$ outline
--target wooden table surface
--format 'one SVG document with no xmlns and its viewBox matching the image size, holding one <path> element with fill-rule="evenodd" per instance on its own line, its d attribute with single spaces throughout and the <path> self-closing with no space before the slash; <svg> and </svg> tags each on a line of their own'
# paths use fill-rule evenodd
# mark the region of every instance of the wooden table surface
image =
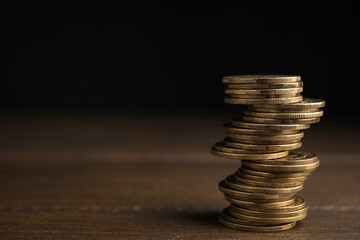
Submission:
<svg viewBox="0 0 360 240">
<path fill-rule="evenodd" d="M 303 191 L 299 193 L 310 205 L 308 217 L 291 230 L 277 233 L 255 233 L 238 231 L 222 227 L 217 220 L 219 213 L 227 204 L 217 186 L 219 181 L 239 168 L 240 162 L 210 156 L 209 149 L 214 142 L 222 139 L 224 135 L 221 125 L 229 116 L 194 115 L 190 116 L 164 114 L 156 116 L 137 115 L 112 117 L 16 116 L 4 116 L 0 121 L 0 239 L 360 239 L 360 154 L 359 129 L 350 124 L 340 125 L 335 122 L 321 122 L 305 132 L 302 149 L 317 153 L 322 165 L 307 179 Z"/>
</svg>

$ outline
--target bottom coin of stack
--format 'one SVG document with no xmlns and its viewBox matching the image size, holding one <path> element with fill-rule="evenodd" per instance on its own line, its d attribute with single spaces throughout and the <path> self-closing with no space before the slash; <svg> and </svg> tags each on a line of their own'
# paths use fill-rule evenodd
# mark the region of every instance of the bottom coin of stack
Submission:
<svg viewBox="0 0 360 240">
<path fill-rule="evenodd" d="M 220 222 L 224 225 L 228 227 L 241 230 L 265 232 L 280 231 L 292 228 L 296 225 L 296 222 L 305 218 L 307 213 L 308 207 L 304 200 L 295 194 L 302 190 L 304 182 L 309 174 L 319 166 L 319 160 L 314 154 L 301 151 L 289 151 L 287 157 L 278 158 L 267 160 L 243 160 L 241 168 L 234 174 L 219 183 L 219 188 L 225 195 L 225 199 L 232 204 L 224 210 L 220 217 Z M 214 147 L 213 152 L 217 152 Z"/>
</svg>

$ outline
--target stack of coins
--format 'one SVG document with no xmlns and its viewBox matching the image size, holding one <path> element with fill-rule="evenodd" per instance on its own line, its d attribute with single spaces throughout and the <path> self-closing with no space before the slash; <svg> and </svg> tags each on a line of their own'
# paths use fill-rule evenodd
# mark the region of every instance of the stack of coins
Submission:
<svg viewBox="0 0 360 240">
<path fill-rule="evenodd" d="M 321 108 L 325 106 L 325 101 L 321 100 L 303 98 L 301 94 L 303 86 L 300 76 L 276 75 L 245 75 L 224 77 L 223 82 L 225 86 L 225 103 L 249 105 L 242 117 L 236 118 L 231 122 L 224 124 L 226 138 L 212 147 L 212 153 L 217 156 L 242 161 L 241 167 L 235 173 L 219 183 L 219 190 L 224 193 L 226 200 L 231 203 L 223 212 L 219 219 L 222 224 L 231 228 L 248 231 L 269 232 L 286 230 L 295 226 L 297 221 L 304 219 L 307 214 L 308 206 L 304 200 L 295 194 L 303 189 L 303 184 L 309 174 L 319 166 L 319 159 L 312 153 L 295 150 L 301 147 L 301 140 L 304 135 L 303 130 L 309 128 L 311 124 L 319 122 L 323 112 Z"/>
</svg>

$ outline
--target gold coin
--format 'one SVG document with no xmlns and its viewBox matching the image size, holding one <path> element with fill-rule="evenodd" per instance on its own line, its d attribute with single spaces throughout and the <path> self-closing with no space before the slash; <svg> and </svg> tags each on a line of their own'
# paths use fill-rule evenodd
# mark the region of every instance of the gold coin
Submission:
<svg viewBox="0 0 360 240">
<path fill-rule="evenodd" d="M 225 97 L 224 99 L 224 103 L 231 104 L 242 104 L 246 105 L 265 104 L 277 104 L 294 103 L 302 101 L 303 97 L 301 96 L 296 96 L 295 97 L 291 97 L 271 98 L 259 98 L 251 99 L 237 98 L 233 98 Z"/>
<path fill-rule="evenodd" d="M 266 130 L 301 130 L 309 128 L 311 126 L 308 124 L 272 124 L 252 123 L 244 122 L 240 119 L 239 118 L 235 118 L 232 122 L 232 125 L 236 127 L 243 128 L 255 129 Z"/>
<path fill-rule="evenodd" d="M 293 199 L 294 201 L 290 204 L 283 206 L 270 206 L 272 207 L 266 206 L 256 206 L 248 205 L 250 206 L 244 205 L 240 205 L 238 206 L 252 210 L 266 212 L 290 212 L 302 209 L 306 207 L 307 207 L 307 205 L 301 196 L 295 195 Z"/>
<path fill-rule="evenodd" d="M 255 84 L 257 83 L 250 84 L 246 83 L 240 84 L 231 84 L 233 83 L 227 84 L 228 89 L 229 88 L 233 89 L 269 89 L 290 88 L 294 88 L 303 87 L 303 82 L 301 81 L 297 82 L 283 83 L 271 83 Z"/>
<path fill-rule="evenodd" d="M 267 152 L 286 151 L 295 149 L 300 148 L 302 144 L 300 141 L 295 143 L 283 144 L 251 144 L 236 142 L 229 138 L 225 138 L 224 143 L 225 141 L 225 145 L 230 147 L 248 150 L 253 150 Z"/>
<path fill-rule="evenodd" d="M 230 222 L 237 224 L 246 225 L 250 224 L 248 223 L 250 222 L 239 219 L 231 217 L 228 211 L 228 208 L 225 208 L 222 213 L 220 217 L 224 218 L 225 219 Z M 257 226 L 264 226 L 264 224 L 258 223 L 252 223 L 252 225 Z"/>
<path fill-rule="evenodd" d="M 267 118 L 259 117 L 243 116 L 242 119 L 243 121 L 253 123 L 260 123 L 279 124 L 312 124 L 320 122 L 320 118 L 313 118 L 295 119 L 279 119 Z"/>
<path fill-rule="evenodd" d="M 264 130 L 258 129 L 240 128 L 235 126 L 234 127 L 230 121 L 229 123 L 225 123 L 223 126 L 225 131 L 229 133 L 241 134 L 250 135 L 267 135 L 265 136 L 272 135 L 291 134 L 299 133 L 301 131 L 299 130 Z"/>
<path fill-rule="evenodd" d="M 267 140 L 262 140 L 244 139 L 238 139 L 232 138 L 234 142 L 243 143 L 243 144 L 247 144 L 258 145 L 256 144 L 263 145 L 277 145 L 290 144 L 299 142 L 301 140 L 283 140 L 279 141 Z"/>
<path fill-rule="evenodd" d="M 245 110 L 244 112 L 246 116 L 260 117 L 264 118 L 283 119 L 296 119 L 313 118 L 317 118 L 323 116 L 323 111 L 321 110 L 317 112 L 313 112 L 293 113 L 280 113 L 282 112 L 277 113 L 263 112 L 258 112 Z"/>
<path fill-rule="evenodd" d="M 303 184 L 292 187 L 275 188 L 271 187 L 261 187 L 257 186 L 247 185 L 237 182 L 235 177 L 236 176 L 232 175 L 226 178 L 225 183 L 227 187 L 234 189 L 245 192 L 256 193 L 277 194 L 294 194 L 299 191 L 303 190 Z"/>
<path fill-rule="evenodd" d="M 293 110 L 306 109 L 321 108 L 325 106 L 325 102 L 324 100 L 309 98 L 305 98 L 301 101 L 296 103 L 291 104 L 273 105 L 265 105 L 267 104 L 261 105 L 254 105 L 253 107 L 277 109 L 291 109 Z"/>
<path fill-rule="evenodd" d="M 299 76 L 285 75 L 240 75 L 238 76 L 224 76 L 222 79 L 223 83 L 255 83 L 259 84 L 268 83 L 284 83 L 297 82 L 301 81 L 301 77 Z"/>
<path fill-rule="evenodd" d="M 308 152 L 294 150 L 289 152 L 290 153 L 286 156 L 287 157 L 270 160 L 262 160 L 256 161 L 257 163 L 271 165 L 304 165 L 311 164 L 315 163 L 319 161 L 316 155 L 312 153 Z"/>
<path fill-rule="evenodd" d="M 270 159 L 281 158 L 287 155 L 289 153 L 286 151 L 274 153 L 263 153 L 259 154 L 255 153 L 232 153 L 220 151 L 213 147 L 211 150 L 212 154 L 219 157 L 222 157 L 230 159 L 239 160 L 252 160 L 254 161 L 259 160 Z"/>
<path fill-rule="evenodd" d="M 254 208 L 257 209 L 263 209 L 261 208 L 268 209 L 277 208 L 293 205 L 295 201 L 295 198 L 292 198 L 287 200 L 272 202 L 264 202 L 262 203 L 258 202 L 241 200 L 233 198 L 225 194 L 225 200 L 226 200 L 231 203 L 236 204 L 240 206 L 246 207 L 250 209 Z"/>
<path fill-rule="evenodd" d="M 252 201 L 259 200 L 265 200 L 269 202 L 274 201 L 285 200 L 290 199 L 292 195 L 288 194 L 271 194 L 259 193 L 245 192 L 230 188 L 225 184 L 225 180 L 224 180 L 219 183 L 219 190 L 225 194 L 229 196 L 237 199 L 246 200 L 254 200 Z"/>
<path fill-rule="evenodd" d="M 283 224 L 278 225 L 260 226 L 252 225 L 249 223 L 250 225 L 244 225 L 235 223 L 232 221 L 230 221 L 228 217 L 226 219 L 222 214 L 219 218 L 219 222 L 226 227 L 234 229 L 243 231 L 260 232 L 275 232 L 287 230 L 293 228 L 296 224 L 296 222 L 294 222 Z"/>
<path fill-rule="evenodd" d="M 241 183 L 243 184 L 255 186 L 264 187 L 272 187 L 276 188 L 291 187 L 299 186 L 299 185 L 303 184 L 303 182 L 299 183 L 300 182 L 284 182 L 280 183 L 265 181 L 258 181 L 252 180 L 245 178 L 241 177 L 236 174 L 235 177 L 236 177 L 236 181 Z"/>
<path fill-rule="evenodd" d="M 306 179 L 307 177 L 302 174 L 301 176 L 283 176 L 283 174 L 279 174 L 274 176 L 270 175 L 265 176 L 266 174 L 267 173 L 260 172 L 260 174 L 250 170 L 243 167 L 241 167 L 236 173 L 236 175 L 240 177 L 258 182 L 262 182 L 272 184 L 278 184 L 278 183 L 282 184 L 289 183 L 293 183 L 296 185 L 302 184 Z M 259 175 L 254 175 L 257 174 Z"/>
<path fill-rule="evenodd" d="M 298 133 L 292 134 L 277 135 L 265 136 L 248 135 L 242 134 L 227 133 L 227 136 L 234 139 L 244 139 L 251 140 L 270 141 L 277 141 L 296 140 L 300 140 L 304 135 L 303 131 Z"/>
<path fill-rule="evenodd" d="M 283 95 L 292 94 L 301 93 L 303 90 L 302 86 L 298 88 L 278 89 L 225 89 L 225 94 L 229 94 L 246 95 L 274 95 L 285 94 Z"/>
<path fill-rule="evenodd" d="M 302 216 L 307 214 L 308 208 L 307 204 L 304 204 L 303 208 L 297 209 L 297 210 L 282 212 L 270 212 L 266 211 L 252 210 L 240 207 L 241 206 L 234 205 L 232 204 L 229 208 L 239 213 L 249 216 L 251 216 L 263 218 L 286 218 L 293 217 Z"/>
<path fill-rule="evenodd" d="M 250 222 L 249 224 L 253 223 L 252 222 L 256 223 L 271 224 L 281 224 L 299 221 L 305 218 L 307 214 L 306 213 L 298 216 L 292 217 L 258 217 L 246 215 L 235 211 L 231 208 L 229 208 L 229 214 L 234 217 L 237 218 Z"/>
<path fill-rule="evenodd" d="M 224 95 L 227 97 L 233 98 L 246 99 L 263 99 L 278 98 L 295 97 L 301 96 L 300 93 L 291 93 L 287 94 L 275 94 L 261 95 L 237 94 L 230 94 Z"/>
<path fill-rule="evenodd" d="M 244 166 L 250 169 L 268 172 L 299 172 L 312 171 L 316 169 L 320 164 L 320 161 L 317 160 L 316 162 L 310 164 L 302 165 L 278 165 L 262 164 L 254 162 L 242 161 L 242 166 Z"/>
<path fill-rule="evenodd" d="M 241 169 L 241 171 L 246 173 L 249 174 L 263 177 L 270 178 L 280 179 L 283 178 L 294 178 L 303 177 L 307 177 L 310 173 L 309 171 L 296 173 L 276 173 L 263 171 L 255 170 L 250 169 L 244 166 L 242 166 Z"/>
<path fill-rule="evenodd" d="M 248 154 L 259 153 L 263 154 L 265 152 L 261 151 L 252 151 L 241 149 L 234 148 L 226 146 L 225 142 L 217 142 L 214 146 L 215 149 L 219 151 L 229 153 L 244 154 L 244 153 Z M 280 152 L 271 152 L 274 153 L 280 153 L 280 155 L 288 156 L 286 155 L 289 153 L 285 153 L 288 151 L 284 151 Z"/>
<path fill-rule="evenodd" d="M 283 113 L 287 112 L 292 113 L 296 113 L 313 112 L 317 112 L 321 110 L 319 108 L 315 108 L 297 109 L 290 109 L 272 108 L 263 108 L 253 105 L 251 105 L 247 107 L 250 111 L 263 112 L 268 112 L 279 113 L 279 112 Z"/>
</svg>

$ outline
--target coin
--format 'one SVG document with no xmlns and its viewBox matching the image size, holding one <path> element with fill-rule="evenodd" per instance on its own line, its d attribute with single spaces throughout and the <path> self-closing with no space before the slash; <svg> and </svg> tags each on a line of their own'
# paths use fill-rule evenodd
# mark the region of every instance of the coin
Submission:
<svg viewBox="0 0 360 240">
<path fill-rule="evenodd" d="M 293 113 L 280 113 L 282 112 L 277 113 L 265 112 L 261 112 L 249 111 L 245 110 L 244 112 L 246 116 L 260 117 L 264 118 L 283 119 L 296 119 L 313 118 L 317 118 L 322 116 L 323 115 L 323 111 L 321 110 L 317 112 L 313 112 Z"/>
<path fill-rule="evenodd" d="M 286 88 L 284 89 L 291 88 L 296 88 L 301 87 L 303 86 L 303 82 L 301 81 L 297 82 L 283 83 L 271 83 L 255 84 L 257 83 L 249 84 L 245 83 L 239 84 L 233 84 L 231 83 L 227 84 L 228 89 L 229 88 L 240 89 L 271 89 Z"/>
<path fill-rule="evenodd" d="M 290 176 L 284 176 L 281 174 L 274 176 L 269 176 L 265 177 L 263 172 L 262 171 L 259 175 L 255 175 L 256 173 L 254 175 L 254 171 L 252 171 L 243 167 L 241 167 L 236 173 L 236 175 L 244 179 L 248 179 L 253 181 L 266 183 L 273 184 L 281 184 L 292 183 L 296 185 L 301 184 L 306 180 L 306 176 L 300 175 L 302 176 L 294 176 L 288 177 Z"/>
<path fill-rule="evenodd" d="M 277 119 L 269 118 L 257 117 L 247 116 L 243 116 L 242 119 L 243 121 L 253 123 L 261 123 L 280 124 L 312 124 L 320 122 L 320 118 L 313 118 L 295 119 Z"/>
<path fill-rule="evenodd" d="M 310 125 L 306 124 L 271 124 L 263 123 L 265 124 L 259 123 L 252 123 L 244 122 L 240 119 L 239 118 L 235 118 L 234 120 L 233 118 L 232 124 L 233 126 L 241 128 L 257 129 L 264 130 L 301 130 L 306 129 L 310 127 Z"/>
<path fill-rule="evenodd" d="M 307 205 L 304 200 L 304 199 L 297 195 L 295 195 L 293 199 L 293 202 L 287 205 L 281 206 L 270 206 L 250 205 L 240 205 L 238 206 L 252 210 L 266 212 L 290 212 L 305 208 Z"/>
<path fill-rule="evenodd" d="M 246 94 L 253 95 L 272 95 L 283 94 L 287 95 L 288 94 L 292 94 L 301 93 L 303 90 L 302 86 L 298 88 L 280 89 L 225 89 L 225 94 L 231 94 L 248 95 Z"/>
<path fill-rule="evenodd" d="M 287 112 L 294 113 L 313 112 L 317 112 L 320 111 L 320 108 L 314 108 L 296 109 L 290 109 L 272 108 L 264 108 L 253 105 L 249 106 L 248 105 L 248 109 L 251 111 L 262 112 L 269 112 L 280 113 L 278 112 L 285 113 Z"/>
<path fill-rule="evenodd" d="M 321 108 L 325 106 L 325 101 L 319 99 L 309 98 L 304 98 L 303 100 L 297 103 L 290 104 L 272 105 L 263 104 L 258 106 L 256 105 L 253 106 L 256 107 L 265 108 L 278 109 L 292 109 L 297 110 L 302 109 Z"/>
<path fill-rule="evenodd" d="M 229 221 L 230 222 L 231 222 L 236 224 L 247 225 L 250 223 L 247 221 L 231 217 L 228 211 L 228 208 L 225 208 L 220 216 L 221 217 Z M 264 226 L 264 224 L 258 223 L 252 223 L 252 225 L 257 226 Z"/>
<path fill-rule="evenodd" d="M 231 104 L 245 104 L 249 105 L 260 104 L 279 104 L 290 103 L 294 103 L 302 101 L 303 97 L 301 96 L 296 96 L 295 97 L 291 97 L 271 98 L 259 98 L 251 99 L 233 98 L 225 97 L 224 99 L 224 103 Z"/>
<path fill-rule="evenodd" d="M 231 208 L 229 208 L 229 214 L 234 217 L 240 219 L 251 222 L 249 224 L 253 223 L 252 222 L 256 223 L 271 224 L 281 224 L 299 221 L 305 218 L 307 214 L 305 213 L 301 215 L 292 217 L 259 217 L 251 216 L 236 212 Z"/>
<path fill-rule="evenodd" d="M 224 217 L 222 214 L 219 218 L 220 223 L 226 227 L 238 230 L 246 231 L 259 232 L 274 232 L 287 230 L 293 228 L 296 224 L 296 222 L 293 222 L 285 224 L 271 226 L 262 226 L 246 225 L 238 224 L 228 220 L 231 218 L 227 217 Z"/>
<path fill-rule="evenodd" d="M 275 188 L 292 187 L 298 186 L 304 183 L 302 182 L 285 182 L 279 183 L 267 181 L 256 181 L 241 177 L 236 174 L 235 177 L 236 177 L 236 181 L 243 184 L 255 186 L 264 187 L 273 187 Z"/>
<path fill-rule="evenodd" d="M 290 134 L 277 135 L 263 136 L 249 135 L 241 134 L 227 133 L 227 136 L 234 139 L 246 139 L 250 140 L 275 141 L 297 140 L 301 139 L 304 135 L 303 131 L 298 133 Z"/>
<path fill-rule="evenodd" d="M 301 147 L 302 143 L 300 141 L 295 143 L 283 144 L 251 144 L 236 142 L 229 138 L 225 138 L 224 141 L 226 146 L 242 149 L 249 150 L 254 150 L 258 151 L 269 152 L 286 151 L 296 149 L 300 147 Z"/>
<path fill-rule="evenodd" d="M 264 202 L 262 203 L 258 202 L 241 200 L 233 198 L 232 197 L 225 194 L 225 200 L 226 200 L 231 203 L 246 207 L 251 209 L 252 208 L 258 209 L 259 208 L 270 209 L 274 208 L 278 208 L 288 206 L 294 204 L 295 200 L 295 198 L 291 198 L 287 200 L 272 202 Z"/>
<path fill-rule="evenodd" d="M 211 151 L 213 155 L 230 159 L 239 160 L 252 160 L 254 161 L 258 160 L 271 159 L 281 158 L 287 155 L 289 153 L 286 151 L 279 152 L 273 153 L 237 153 L 225 152 L 217 150 L 214 146 Z"/>
<path fill-rule="evenodd" d="M 303 184 L 292 187 L 286 187 L 278 188 L 268 187 L 264 187 L 248 185 L 237 182 L 235 177 L 236 176 L 232 175 L 226 178 L 225 182 L 226 186 L 230 187 L 230 188 L 245 192 L 256 193 L 277 194 L 293 194 L 297 192 L 302 190 L 303 186 Z"/>
<path fill-rule="evenodd" d="M 287 157 L 275 159 L 269 160 L 261 160 L 257 161 L 257 163 L 271 165 L 303 165 L 312 164 L 318 162 L 318 159 L 316 155 L 312 153 L 303 151 L 293 150 L 288 152 L 290 153 L 286 156 Z"/>
<path fill-rule="evenodd" d="M 286 218 L 300 216 L 306 215 L 308 208 L 307 204 L 304 204 L 302 208 L 295 210 L 291 211 L 279 212 L 273 212 L 275 211 L 270 212 L 266 211 L 252 210 L 248 209 L 232 204 L 229 208 L 237 212 L 245 215 L 263 218 Z"/>
<path fill-rule="evenodd" d="M 256 129 L 242 128 L 234 126 L 231 122 L 227 122 L 229 123 L 225 123 L 223 126 L 226 132 L 231 133 L 239 134 L 252 135 L 266 135 L 264 136 L 273 135 L 292 134 L 298 133 L 301 131 L 299 130 L 266 130 Z"/>
<path fill-rule="evenodd" d="M 310 164 L 302 165 L 277 165 L 263 164 L 252 162 L 244 161 L 243 160 L 242 165 L 252 170 L 256 170 L 268 172 L 299 172 L 312 171 L 316 169 L 320 164 L 321 163 L 317 160 L 316 162 Z"/>
<path fill-rule="evenodd" d="M 286 94 L 275 94 L 261 95 L 239 94 L 227 94 L 226 96 L 231 98 L 248 99 L 264 99 L 277 98 L 281 98 L 296 97 L 301 96 L 300 93 L 290 93 Z"/>
<path fill-rule="evenodd" d="M 301 80 L 301 76 L 283 75 L 241 75 L 237 76 L 226 76 L 222 78 L 223 83 L 273 83 L 281 83 L 298 82 Z"/>
<path fill-rule="evenodd" d="M 241 171 L 246 173 L 249 174 L 263 177 L 270 178 L 278 179 L 285 178 L 291 178 L 306 177 L 311 173 L 307 171 L 308 172 L 290 173 L 276 173 L 263 171 L 255 170 L 250 169 L 245 166 L 241 166 Z"/>
</svg>

